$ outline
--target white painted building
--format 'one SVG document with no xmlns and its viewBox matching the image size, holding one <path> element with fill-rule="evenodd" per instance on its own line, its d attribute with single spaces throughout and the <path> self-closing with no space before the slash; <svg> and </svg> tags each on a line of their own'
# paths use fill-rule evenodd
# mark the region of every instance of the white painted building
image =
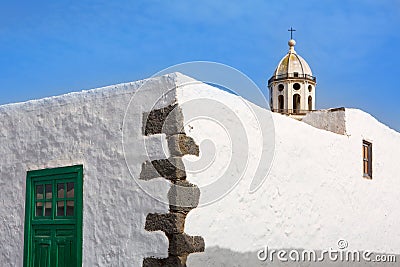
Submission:
<svg viewBox="0 0 400 267">
<path fill-rule="evenodd" d="M 1 154 L 0 183 L 3 190 L 0 196 L 0 261 L 2 266 L 39 266 L 184 266 L 269 266 L 270 262 L 262 262 L 257 259 L 258 252 L 266 246 L 276 249 L 312 249 L 318 251 L 336 247 L 338 240 L 346 241 L 351 250 L 368 250 L 378 253 L 400 254 L 400 232 L 398 200 L 400 196 L 399 160 L 395 153 L 400 151 L 400 134 L 379 122 L 370 115 L 360 110 L 344 109 L 313 112 L 300 121 L 259 107 L 242 98 L 177 73 L 155 78 L 22 103 L 0 106 L 0 148 Z M 260 166 L 266 168 L 255 190 L 251 189 Z M 277 267 L 289 264 L 275 261 Z"/>
</svg>

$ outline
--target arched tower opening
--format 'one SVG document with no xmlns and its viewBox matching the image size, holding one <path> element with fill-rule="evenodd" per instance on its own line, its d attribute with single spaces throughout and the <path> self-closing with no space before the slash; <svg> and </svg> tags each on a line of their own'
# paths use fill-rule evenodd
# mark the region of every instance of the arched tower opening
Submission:
<svg viewBox="0 0 400 267">
<path fill-rule="evenodd" d="M 301 106 L 301 96 L 298 94 L 294 94 L 293 97 L 293 113 L 296 114 L 300 114 L 301 108 L 300 110 Z"/>
<path fill-rule="evenodd" d="M 284 104 L 284 97 L 283 95 L 279 95 L 278 98 L 278 112 L 282 113 L 284 110 L 285 109 Z"/>
</svg>

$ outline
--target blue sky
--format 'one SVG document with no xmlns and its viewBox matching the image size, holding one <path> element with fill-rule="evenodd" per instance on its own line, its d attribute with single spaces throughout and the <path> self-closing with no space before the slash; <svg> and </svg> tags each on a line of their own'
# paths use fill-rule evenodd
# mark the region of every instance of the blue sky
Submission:
<svg viewBox="0 0 400 267">
<path fill-rule="evenodd" d="M 400 132 L 400 88 L 397 84 L 400 76 L 400 54 L 397 50 L 400 42 L 400 0 L 357 0 L 349 1 L 313 0 L 291 1 L 283 0 L 261 1 L 172 1 L 61 1 L 1 1 L 0 22 L 0 104 L 23 101 L 146 78 L 163 69 L 175 64 L 197 60 L 214 61 L 229 65 L 245 73 L 265 92 L 267 82 L 279 61 L 287 53 L 288 30 L 292 25 L 297 31 L 293 34 L 297 42 L 296 51 L 307 60 L 317 78 L 317 108 L 323 108 L 344 106 L 363 109 L 394 129 Z"/>
</svg>

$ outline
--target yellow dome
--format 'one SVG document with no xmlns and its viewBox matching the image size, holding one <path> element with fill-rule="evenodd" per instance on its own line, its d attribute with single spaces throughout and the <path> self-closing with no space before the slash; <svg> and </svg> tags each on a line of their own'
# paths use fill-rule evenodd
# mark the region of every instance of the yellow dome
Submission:
<svg viewBox="0 0 400 267">
<path fill-rule="evenodd" d="M 311 69 L 306 61 L 299 55 L 298 55 L 294 49 L 296 43 L 293 39 L 288 42 L 290 48 L 288 53 L 282 58 L 277 67 L 273 75 L 270 80 L 270 82 L 274 80 L 278 80 L 288 78 L 304 78 L 309 79 L 315 81 L 315 77 L 313 77 Z"/>
</svg>

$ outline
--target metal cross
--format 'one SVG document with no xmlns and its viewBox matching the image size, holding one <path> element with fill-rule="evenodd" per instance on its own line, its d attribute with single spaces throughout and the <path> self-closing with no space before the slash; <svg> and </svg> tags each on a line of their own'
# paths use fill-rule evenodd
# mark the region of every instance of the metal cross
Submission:
<svg viewBox="0 0 400 267">
<path fill-rule="evenodd" d="M 292 32 L 291 33 L 291 39 L 293 39 L 293 31 L 297 31 L 291 27 L 288 31 Z"/>
</svg>

